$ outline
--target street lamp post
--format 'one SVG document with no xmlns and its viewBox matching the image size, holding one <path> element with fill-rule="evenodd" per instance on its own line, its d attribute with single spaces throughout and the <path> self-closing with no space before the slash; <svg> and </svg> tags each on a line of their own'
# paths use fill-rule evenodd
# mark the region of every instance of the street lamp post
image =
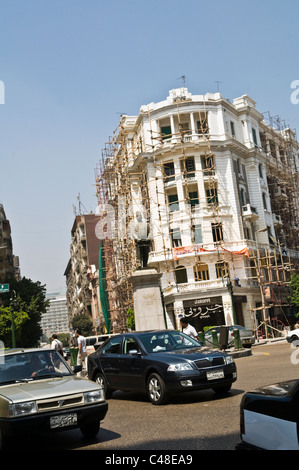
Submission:
<svg viewBox="0 0 299 470">
<path fill-rule="evenodd" d="M 16 347 L 15 332 L 14 315 L 14 311 L 16 299 L 16 293 L 14 289 L 13 291 L 13 295 L 10 300 L 11 306 L 11 320 L 12 338 L 12 347 L 14 348 Z"/>
</svg>

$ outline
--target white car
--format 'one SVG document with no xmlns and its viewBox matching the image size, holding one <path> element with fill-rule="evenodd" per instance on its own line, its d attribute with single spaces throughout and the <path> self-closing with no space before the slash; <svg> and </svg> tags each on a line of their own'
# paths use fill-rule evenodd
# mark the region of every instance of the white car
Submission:
<svg viewBox="0 0 299 470">
<path fill-rule="evenodd" d="M 297 346 L 299 346 L 299 329 L 296 329 L 288 331 L 286 338 L 289 343 L 298 342 L 296 345 Z"/>
<path fill-rule="evenodd" d="M 241 442 L 236 446 L 236 450 L 299 450 L 299 419 L 298 410 L 299 388 L 299 380 L 295 379 L 266 386 L 260 388 L 244 394 L 240 407 L 240 424 Z"/>
<path fill-rule="evenodd" d="M 20 349 L 4 350 L 0 358 L 0 449 L 4 447 L 5 441 L 10 438 L 17 444 L 19 436 L 30 433 L 48 433 L 79 428 L 85 437 L 93 437 L 98 433 L 100 426 L 100 421 L 105 417 L 108 407 L 102 387 L 86 379 L 77 377 L 75 373 L 82 367 L 78 366 L 72 370 L 62 356 L 52 349 L 39 349 Z"/>
</svg>

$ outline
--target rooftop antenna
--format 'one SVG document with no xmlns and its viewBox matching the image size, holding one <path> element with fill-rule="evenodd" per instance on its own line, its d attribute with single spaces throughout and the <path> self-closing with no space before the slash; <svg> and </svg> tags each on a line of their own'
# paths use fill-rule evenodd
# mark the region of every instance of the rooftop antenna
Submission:
<svg viewBox="0 0 299 470">
<path fill-rule="evenodd" d="M 180 77 L 176 79 L 178 80 L 182 79 L 184 86 L 185 88 L 186 81 L 186 77 L 187 76 L 183 75 Z"/>
<path fill-rule="evenodd" d="M 81 208 L 82 206 L 87 213 L 87 210 L 82 203 L 80 197 L 80 193 L 78 193 L 77 200 L 78 198 L 79 206 L 79 215 L 83 215 L 82 214 Z"/>
<path fill-rule="evenodd" d="M 217 85 L 217 90 L 219 93 L 220 89 L 219 84 L 224 82 L 220 81 L 215 81 L 215 82 Z"/>
</svg>

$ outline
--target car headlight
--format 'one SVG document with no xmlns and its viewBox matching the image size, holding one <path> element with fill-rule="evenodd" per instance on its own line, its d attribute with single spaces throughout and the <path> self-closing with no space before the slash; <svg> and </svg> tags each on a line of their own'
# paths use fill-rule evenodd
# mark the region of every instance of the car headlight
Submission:
<svg viewBox="0 0 299 470">
<path fill-rule="evenodd" d="M 227 365 L 233 363 L 234 361 L 233 357 L 231 356 L 226 356 L 225 358 L 225 362 Z"/>
<path fill-rule="evenodd" d="M 87 403 L 92 403 L 102 401 L 104 401 L 104 390 L 102 389 L 97 390 L 84 393 L 84 402 Z"/>
<path fill-rule="evenodd" d="M 188 363 L 179 363 L 175 364 L 171 364 L 168 368 L 167 371 L 177 371 L 192 370 L 192 366 Z"/>
<path fill-rule="evenodd" d="M 25 402 L 17 403 L 9 405 L 9 416 L 12 417 L 37 413 L 37 408 L 36 403 L 35 401 L 31 401 L 29 402 Z"/>
</svg>

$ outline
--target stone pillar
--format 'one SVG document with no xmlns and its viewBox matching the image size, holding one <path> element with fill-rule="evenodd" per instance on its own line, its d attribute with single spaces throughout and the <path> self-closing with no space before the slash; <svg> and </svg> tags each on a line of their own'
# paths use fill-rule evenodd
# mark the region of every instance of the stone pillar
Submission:
<svg viewBox="0 0 299 470">
<path fill-rule="evenodd" d="M 134 272 L 129 281 L 133 286 L 134 311 L 135 315 L 135 325 L 136 331 L 140 331 L 165 329 L 166 327 L 165 322 L 165 318 L 161 295 L 160 278 L 163 276 L 154 269 L 142 269 Z"/>
</svg>

